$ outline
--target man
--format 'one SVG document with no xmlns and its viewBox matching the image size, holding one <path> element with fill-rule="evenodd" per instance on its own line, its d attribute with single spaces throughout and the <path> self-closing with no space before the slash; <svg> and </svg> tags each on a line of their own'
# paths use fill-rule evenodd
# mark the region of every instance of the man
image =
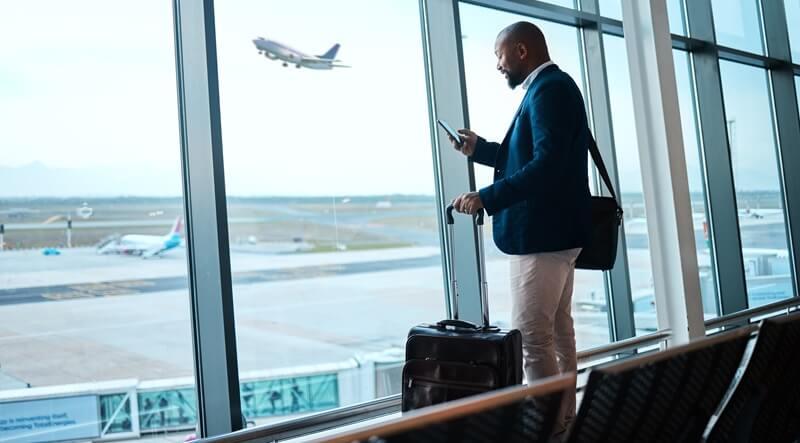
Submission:
<svg viewBox="0 0 800 443">
<path fill-rule="evenodd" d="M 524 367 L 528 384 L 545 377 L 576 370 L 576 351 L 571 306 L 575 261 L 581 249 L 589 243 L 591 218 L 587 166 L 590 137 L 583 100 L 575 82 L 550 60 L 544 36 L 536 26 L 527 22 L 518 22 L 502 30 L 496 40 L 497 69 L 504 75 L 512 89 L 520 85 L 527 91 L 502 144 L 488 142 L 468 129 L 461 129 L 462 143 L 451 140 L 456 148 L 474 161 L 494 168 L 494 183 L 480 191 L 462 194 L 453 201 L 456 211 L 473 214 L 482 208 L 493 218 L 494 241 L 500 250 L 511 255 L 510 267 L 513 327 L 522 330 Z M 575 391 L 566 396 L 560 426 L 564 427 L 575 415 Z"/>
</svg>

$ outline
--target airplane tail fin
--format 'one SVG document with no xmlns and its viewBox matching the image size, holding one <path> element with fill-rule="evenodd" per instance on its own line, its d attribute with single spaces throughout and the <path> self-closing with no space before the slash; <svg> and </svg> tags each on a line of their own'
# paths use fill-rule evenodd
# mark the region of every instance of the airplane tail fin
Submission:
<svg viewBox="0 0 800 443">
<path fill-rule="evenodd" d="M 169 234 L 172 235 L 176 234 L 179 235 L 182 233 L 183 227 L 183 222 L 182 217 L 178 216 L 173 224 L 173 225 Z"/>
<path fill-rule="evenodd" d="M 333 45 L 328 51 L 323 54 L 318 56 L 319 58 L 326 59 L 335 59 L 337 53 L 340 47 L 340 44 L 336 43 L 338 44 Z"/>
</svg>

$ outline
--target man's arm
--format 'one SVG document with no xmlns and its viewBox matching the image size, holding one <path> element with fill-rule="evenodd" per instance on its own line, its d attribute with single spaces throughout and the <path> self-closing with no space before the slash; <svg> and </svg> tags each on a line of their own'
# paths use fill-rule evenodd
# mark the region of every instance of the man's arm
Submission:
<svg viewBox="0 0 800 443">
<path fill-rule="evenodd" d="M 574 119 L 564 107 L 564 97 L 570 93 L 557 83 L 540 88 L 532 97 L 528 114 L 533 137 L 531 148 L 533 152 L 532 160 L 511 176 L 501 179 L 479 191 L 480 199 L 488 214 L 492 215 L 530 197 L 531 191 L 555 185 L 562 176 L 567 162 L 567 148 L 569 139 L 574 130 Z"/>
<path fill-rule="evenodd" d="M 500 147 L 500 144 L 495 142 L 489 142 L 481 137 L 477 137 L 477 139 L 474 152 L 470 158 L 476 162 L 491 167 L 495 167 L 497 153 Z"/>
</svg>

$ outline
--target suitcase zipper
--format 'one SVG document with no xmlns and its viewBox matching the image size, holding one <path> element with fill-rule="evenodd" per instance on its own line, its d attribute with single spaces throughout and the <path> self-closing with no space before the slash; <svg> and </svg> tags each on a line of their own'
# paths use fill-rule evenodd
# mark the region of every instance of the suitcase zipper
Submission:
<svg viewBox="0 0 800 443">
<path fill-rule="evenodd" d="M 431 379 L 423 377 L 413 377 L 409 379 L 407 388 L 410 389 L 413 387 L 415 381 L 419 384 L 426 384 L 436 386 L 453 387 L 457 387 L 457 388 L 475 391 L 486 391 L 494 388 L 485 384 L 471 383 L 452 381 L 443 381 Z"/>
</svg>

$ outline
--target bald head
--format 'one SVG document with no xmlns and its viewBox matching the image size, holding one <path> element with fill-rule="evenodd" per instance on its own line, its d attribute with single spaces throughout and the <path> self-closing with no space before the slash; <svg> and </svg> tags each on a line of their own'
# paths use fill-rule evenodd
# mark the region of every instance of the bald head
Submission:
<svg viewBox="0 0 800 443">
<path fill-rule="evenodd" d="M 498 34 L 495 44 L 495 54 L 497 58 L 497 69 L 506 76 L 509 85 L 512 89 L 521 84 L 528 75 L 537 67 L 550 59 L 545 39 L 540 29 L 532 23 L 523 21 L 515 23 L 505 28 Z"/>
</svg>

